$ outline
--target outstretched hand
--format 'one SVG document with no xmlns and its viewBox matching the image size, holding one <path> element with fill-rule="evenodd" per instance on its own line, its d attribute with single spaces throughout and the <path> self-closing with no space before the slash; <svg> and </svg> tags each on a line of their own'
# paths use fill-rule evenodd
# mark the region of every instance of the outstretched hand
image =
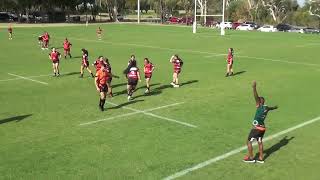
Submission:
<svg viewBox="0 0 320 180">
<path fill-rule="evenodd" d="M 256 88 L 257 83 L 255 82 L 257 81 L 253 81 L 252 86 L 254 88 Z"/>
</svg>

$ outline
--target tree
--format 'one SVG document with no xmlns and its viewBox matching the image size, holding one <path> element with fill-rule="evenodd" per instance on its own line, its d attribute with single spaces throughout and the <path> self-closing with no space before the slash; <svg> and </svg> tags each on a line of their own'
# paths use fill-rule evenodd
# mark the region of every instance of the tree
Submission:
<svg viewBox="0 0 320 180">
<path fill-rule="evenodd" d="M 279 23 L 283 22 L 287 17 L 288 7 L 289 6 L 287 6 L 290 0 L 261 0 L 262 4 L 269 12 L 274 22 Z"/>
<path fill-rule="evenodd" d="M 320 0 L 310 0 L 309 14 L 312 16 L 316 16 L 316 17 L 320 18 Z"/>
</svg>

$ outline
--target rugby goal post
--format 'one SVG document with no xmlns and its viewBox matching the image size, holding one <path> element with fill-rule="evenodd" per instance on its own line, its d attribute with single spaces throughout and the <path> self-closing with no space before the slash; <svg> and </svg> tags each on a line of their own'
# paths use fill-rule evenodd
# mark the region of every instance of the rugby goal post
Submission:
<svg viewBox="0 0 320 180">
<path fill-rule="evenodd" d="M 197 31 L 197 17 L 204 17 L 206 23 L 206 17 L 221 17 L 222 19 L 221 23 L 220 24 L 220 33 L 222 36 L 225 35 L 225 30 L 224 26 L 225 18 L 225 1 L 227 0 L 222 0 L 222 14 L 216 14 L 208 15 L 207 12 L 207 0 L 194 0 L 194 14 L 193 29 L 193 33 L 196 33 Z M 198 5 L 200 8 L 201 12 L 200 16 L 198 13 L 197 15 L 197 9 Z"/>
</svg>

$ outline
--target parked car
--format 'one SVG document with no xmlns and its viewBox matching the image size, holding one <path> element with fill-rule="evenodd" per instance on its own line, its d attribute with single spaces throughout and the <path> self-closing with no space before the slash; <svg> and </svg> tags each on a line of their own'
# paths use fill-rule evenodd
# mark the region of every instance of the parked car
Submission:
<svg viewBox="0 0 320 180">
<path fill-rule="evenodd" d="M 177 17 L 170 17 L 169 19 L 169 23 L 176 24 L 180 22 L 180 19 Z"/>
<path fill-rule="evenodd" d="M 193 17 L 184 17 L 178 20 L 180 21 L 178 22 L 189 25 L 193 24 Z"/>
<path fill-rule="evenodd" d="M 236 29 L 238 30 L 242 30 L 249 31 L 254 30 L 254 26 L 250 24 L 243 24 L 239 25 Z"/>
<path fill-rule="evenodd" d="M 297 33 L 303 33 L 303 29 L 305 28 L 302 27 L 290 27 L 292 28 L 288 30 L 288 32 Z"/>
<path fill-rule="evenodd" d="M 118 21 L 123 21 L 124 20 L 124 16 L 119 14 L 117 14 L 117 17 Z"/>
<path fill-rule="evenodd" d="M 253 22 L 245 22 L 242 24 L 248 24 L 253 26 L 255 28 L 253 29 L 258 29 L 259 27 L 259 25 Z"/>
<path fill-rule="evenodd" d="M 0 12 L 0 22 L 9 22 L 14 21 L 13 17 L 10 16 L 9 13 L 5 12 Z"/>
<path fill-rule="evenodd" d="M 277 30 L 274 26 L 270 25 L 265 25 L 257 29 L 260 31 L 263 32 L 276 32 Z"/>
<path fill-rule="evenodd" d="M 235 22 L 233 22 L 232 25 L 232 29 L 235 29 L 243 23 Z"/>
<path fill-rule="evenodd" d="M 217 23 L 217 28 L 221 28 L 221 26 L 225 28 L 226 29 L 231 29 L 232 27 L 232 22 L 222 22 L 218 24 Z"/>
<path fill-rule="evenodd" d="M 320 32 L 320 30 L 319 29 L 311 28 L 304 28 L 302 31 L 302 33 L 311 34 L 319 34 Z"/>
<path fill-rule="evenodd" d="M 287 24 L 278 24 L 276 27 L 278 31 L 286 32 L 291 29 L 293 28 L 289 25 Z"/>
</svg>

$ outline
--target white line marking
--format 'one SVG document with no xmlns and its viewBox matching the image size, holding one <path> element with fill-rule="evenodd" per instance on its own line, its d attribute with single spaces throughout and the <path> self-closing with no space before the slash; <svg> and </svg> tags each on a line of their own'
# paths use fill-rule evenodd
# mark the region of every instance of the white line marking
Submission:
<svg viewBox="0 0 320 180">
<path fill-rule="evenodd" d="M 18 77 L 17 78 L 5 79 L 1 79 L 0 82 L 10 81 L 17 80 L 23 80 L 24 78 Z M 27 78 L 31 78 L 44 77 L 53 75 L 51 74 L 47 74 L 45 75 L 40 75 L 30 76 L 24 77 Z M 63 73 L 60 75 L 64 75 L 69 73 Z"/>
<path fill-rule="evenodd" d="M 137 113 L 142 113 L 146 115 L 147 115 L 161 119 L 172 122 L 176 123 L 189 127 L 193 128 L 197 128 L 197 126 L 195 126 L 195 125 L 180 121 L 169 118 L 167 118 L 162 116 L 156 115 L 152 113 L 146 112 L 148 111 L 143 111 L 135 109 L 128 107 L 122 107 L 123 109 L 127 109 L 133 111 Z M 112 105 L 116 106 L 118 105 L 110 102 L 107 102 L 107 103 Z"/>
<path fill-rule="evenodd" d="M 181 103 L 176 103 L 163 106 L 158 107 L 145 110 L 141 112 L 139 111 L 135 111 L 134 109 L 134 112 L 130 113 L 123 114 L 107 118 L 98 120 L 85 123 L 81 123 L 80 126 L 94 124 L 99 122 L 108 121 L 118 118 L 122 117 L 131 116 L 135 114 L 138 114 L 143 112 L 145 113 L 156 110 L 166 108 L 173 106 L 175 106 L 185 103 L 183 102 L 179 102 Z M 117 105 L 112 103 L 112 105 L 117 106 Z M 129 109 L 133 111 L 131 108 Z M 109 104 L 111 104 L 110 102 Z"/>
<path fill-rule="evenodd" d="M 79 38 L 74 38 L 72 39 L 81 41 L 90 42 L 98 42 L 108 44 L 116 45 L 129 46 L 142 47 L 146 48 L 157 49 L 173 51 L 189 52 L 190 53 L 208 54 L 209 55 L 204 57 L 207 58 L 215 56 L 225 56 L 226 54 L 217 53 L 211 52 L 200 51 L 188 49 L 187 49 L 167 48 L 155 46 L 138 44 L 126 43 L 120 43 L 108 42 L 97 40 L 91 40 Z M 290 61 L 278 59 L 274 59 L 258 57 L 244 56 L 236 56 L 239 57 L 255 59 L 263 60 L 267 61 L 280 62 L 285 63 L 302 65 L 311 66 L 319 66 L 320 68 L 320 64 L 304 63 Z"/>
<path fill-rule="evenodd" d="M 187 174 L 193 171 L 200 169 L 218 161 L 228 158 L 228 157 L 236 154 L 248 148 L 246 146 L 242 146 L 242 147 L 235 149 L 229 152 L 213 158 L 198 164 L 186 169 L 164 178 L 164 180 L 170 180 L 178 178 Z M 318 116 L 318 117 L 292 127 L 277 133 L 268 137 L 264 139 L 264 142 L 271 140 L 280 136 L 287 133 L 303 127 L 310 124 L 314 123 L 320 120 L 320 116 Z M 256 144 L 255 142 L 254 147 Z"/>
<path fill-rule="evenodd" d="M 9 75 L 21 78 L 22 79 L 23 79 L 35 82 L 45 85 L 48 85 L 48 83 L 36 80 L 26 77 L 21 76 L 14 74 L 8 73 Z"/>
<path fill-rule="evenodd" d="M 305 65 L 308 66 L 319 66 L 320 68 L 320 64 L 305 63 L 297 62 L 283 60 L 277 59 L 263 58 L 259 57 L 243 56 L 238 56 L 236 57 L 245 58 L 255 59 L 269 61 L 279 62 L 291 64 Z"/>
</svg>

